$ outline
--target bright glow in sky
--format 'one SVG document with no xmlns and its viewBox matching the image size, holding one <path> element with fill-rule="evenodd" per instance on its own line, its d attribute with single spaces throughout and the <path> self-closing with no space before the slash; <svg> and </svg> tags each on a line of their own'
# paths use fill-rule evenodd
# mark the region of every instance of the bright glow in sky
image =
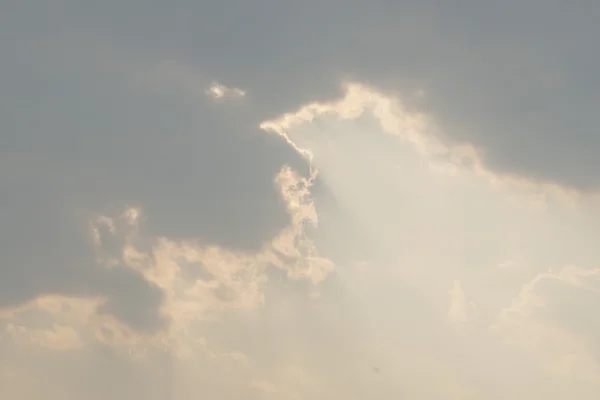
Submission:
<svg viewBox="0 0 600 400">
<path fill-rule="evenodd" d="M 600 31 L 596 20 L 600 9 L 512 0 L 493 7 L 400 2 L 396 5 L 367 2 L 192 2 L 184 0 L 162 5 L 112 0 L 87 6 L 77 2 L 26 0 L 0 8 L 0 277 L 0 398 L 177 400 L 196 399 L 476 399 L 597 399 L 600 395 L 600 246 L 600 187 L 596 109 L 600 96 L 599 57 L 589 50 Z"/>
</svg>

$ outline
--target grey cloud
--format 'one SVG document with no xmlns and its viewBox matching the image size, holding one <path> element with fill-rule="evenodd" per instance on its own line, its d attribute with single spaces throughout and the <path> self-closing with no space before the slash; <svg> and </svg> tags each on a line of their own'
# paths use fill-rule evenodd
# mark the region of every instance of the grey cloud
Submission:
<svg viewBox="0 0 600 400">
<path fill-rule="evenodd" d="M 3 239 L 0 243 L 1 264 L 0 273 L 0 308 L 18 306 L 40 295 L 62 294 L 73 296 L 108 296 L 110 300 L 106 305 L 106 310 L 134 328 L 153 331 L 162 327 L 165 323 L 157 311 L 162 299 L 162 292 L 145 280 L 136 272 L 122 268 L 106 269 L 95 264 L 86 224 L 79 224 L 60 202 L 62 196 L 52 199 L 38 187 L 20 181 L 20 185 L 2 185 L 3 203 L 0 212 Z"/>
<path fill-rule="evenodd" d="M 372 83 L 388 91 L 424 89 L 428 94 L 423 106 L 435 115 L 453 139 L 471 141 L 485 150 L 488 164 L 500 172 L 524 175 L 534 179 L 551 180 L 580 189 L 595 189 L 599 183 L 591 170 L 597 168 L 594 101 L 598 98 L 599 82 L 595 75 L 598 59 L 592 50 L 599 6 L 525 1 L 508 1 L 496 6 L 475 5 L 465 2 L 446 4 L 428 1 L 395 3 L 354 1 L 341 3 L 332 0 L 315 2 L 233 1 L 195 3 L 183 0 L 165 8 L 149 8 L 139 1 L 109 2 L 87 9 L 64 2 L 64 16 L 49 15 L 44 25 L 65 26 L 60 31 L 87 31 L 132 52 L 172 57 L 187 60 L 210 75 L 236 86 L 247 88 L 261 117 L 275 115 L 309 100 L 331 97 L 338 92 L 338 79 L 353 78 Z"/>
<path fill-rule="evenodd" d="M 288 224 L 289 217 L 273 183 L 274 176 L 285 163 L 306 172 L 306 162 L 277 137 L 265 135 L 258 131 L 258 125 L 241 105 L 211 104 L 210 99 L 195 98 L 175 87 L 175 92 L 138 84 L 132 77 L 146 73 L 142 62 L 129 71 L 128 58 L 107 61 L 118 65 L 123 62 L 124 71 L 110 70 L 86 43 L 79 48 L 51 27 L 44 38 L 39 31 L 33 37 L 6 22 L 14 28 L 9 41 L 3 36 L 0 47 L 8 58 L 0 80 L 3 91 L 1 118 L 4 124 L 0 140 L 0 187 L 2 192 L 0 258 L 0 307 L 16 306 L 43 294 L 108 296 L 109 300 L 101 311 L 111 313 L 136 328 L 151 331 L 165 325 L 158 311 L 162 293 L 136 273 L 121 269 L 107 270 L 95 265 L 88 228 L 88 219 L 100 213 L 115 214 L 128 205 L 141 205 L 151 217 L 146 227 L 149 235 L 183 239 L 193 238 L 239 250 L 256 250 Z"/>
</svg>

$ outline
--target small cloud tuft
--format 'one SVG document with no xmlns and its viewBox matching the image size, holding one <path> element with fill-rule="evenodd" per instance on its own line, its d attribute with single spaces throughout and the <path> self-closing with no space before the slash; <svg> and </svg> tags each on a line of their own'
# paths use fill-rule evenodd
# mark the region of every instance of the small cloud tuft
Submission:
<svg viewBox="0 0 600 400">
<path fill-rule="evenodd" d="M 232 87 L 232 88 L 226 86 L 214 81 L 210 87 L 206 91 L 206 95 L 214 99 L 233 98 L 241 98 L 245 96 L 246 92 L 241 89 Z"/>
</svg>

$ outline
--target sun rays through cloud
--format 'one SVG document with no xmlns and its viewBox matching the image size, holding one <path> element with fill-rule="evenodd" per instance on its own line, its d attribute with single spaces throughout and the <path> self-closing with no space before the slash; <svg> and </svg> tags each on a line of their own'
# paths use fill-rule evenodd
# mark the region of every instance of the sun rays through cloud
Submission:
<svg viewBox="0 0 600 400">
<path fill-rule="evenodd" d="M 600 208 L 596 124 L 598 57 L 588 51 L 597 30 L 597 7 L 568 7 L 531 1 L 495 6 L 354 2 L 243 2 L 155 4 L 109 0 L 88 8 L 69 1 L 52 4 L 26 0 L 0 12 L 0 50 L 5 58 L 0 78 L 0 398 L 179 400 L 205 398 L 267 400 L 396 398 L 476 400 L 598 398 L 600 391 L 600 323 L 594 308 L 600 298 Z"/>
</svg>

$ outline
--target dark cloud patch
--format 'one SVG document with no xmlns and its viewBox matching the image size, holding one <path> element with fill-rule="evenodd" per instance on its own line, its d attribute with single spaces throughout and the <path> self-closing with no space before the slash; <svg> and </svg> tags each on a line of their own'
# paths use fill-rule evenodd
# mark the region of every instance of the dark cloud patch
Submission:
<svg viewBox="0 0 600 400">
<path fill-rule="evenodd" d="M 446 131 L 457 141 L 470 141 L 483 148 L 489 165 L 499 172 L 524 175 L 534 179 L 549 180 L 580 189 L 595 189 L 598 185 L 596 151 L 600 146 L 595 133 L 595 104 L 599 95 L 600 83 L 595 73 L 600 60 L 593 50 L 600 7 L 593 5 L 576 6 L 536 0 L 504 2 L 497 6 L 474 6 L 466 1 L 448 5 L 427 1 L 398 3 L 362 1 L 277 2 L 266 0 L 249 3 L 236 0 L 202 4 L 184 0 L 165 8 L 151 8 L 138 0 L 122 2 L 106 2 L 90 9 L 66 2 L 63 17 L 51 16 L 54 25 L 69 26 L 73 32 L 84 31 L 130 51 L 160 58 L 169 57 L 184 60 L 209 74 L 249 90 L 260 117 L 272 116 L 310 100 L 332 97 L 338 93 L 337 80 L 349 77 L 369 82 L 387 91 L 427 90 L 427 98 L 422 105 L 437 117 Z"/>
<path fill-rule="evenodd" d="M 92 282 L 99 287 L 98 291 L 107 295 L 108 300 L 98 311 L 102 313 L 108 313 L 125 322 L 138 331 L 154 332 L 165 327 L 168 322 L 168 318 L 160 314 L 158 310 L 162 304 L 163 294 L 161 290 L 143 279 L 141 275 L 135 271 L 125 268 L 111 269 L 109 274 L 98 274 L 85 280 Z"/>
<path fill-rule="evenodd" d="M 0 308 L 18 306 L 40 295 L 95 296 L 107 296 L 109 300 L 104 310 L 137 330 L 154 331 L 163 327 L 165 322 L 158 311 L 163 295 L 161 290 L 148 282 L 136 272 L 124 268 L 106 269 L 96 264 L 87 225 L 76 219 L 73 213 L 64 208 L 69 203 L 67 197 L 54 192 L 53 188 L 43 183 L 24 180 L 10 185 L 5 183 L 0 185 L 3 199 L 0 209 L 0 255 Z"/>
<path fill-rule="evenodd" d="M 192 96 L 183 89 L 169 90 L 139 84 L 131 77 L 146 72 L 143 67 L 121 73 L 106 67 L 95 58 L 93 49 L 55 47 L 52 38 L 26 38 L 19 38 L 20 48 L 3 39 L 0 45 L 9 58 L 0 80 L 3 89 L 1 118 L 4 122 L 0 140 L 0 185 L 2 196 L 0 207 L 0 307 L 16 306 L 43 294 L 61 294 L 77 296 L 108 296 L 108 301 L 101 311 L 112 314 L 137 329 L 153 332 L 166 322 L 158 313 L 163 293 L 136 273 L 120 268 L 107 270 L 96 266 L 87 220 L 98 214 L 116 215 L 129 206 L 141 206 L 149 218 L 144 227 L 146 235 L 183 239 L 193 238 L 234 249 L 255 250 L 289 223 L 289 217 L 273 183 L 273 178 L 283 165 L 289 164 L 306 173 L 307 163 L 278 137 L 265 135 L 258 130 L 258 122 L 238 105 L 212 104 L 210 99 Z M 120 242 L 103 236 L 111 254 L 118 254 Z"/>
</svg>

